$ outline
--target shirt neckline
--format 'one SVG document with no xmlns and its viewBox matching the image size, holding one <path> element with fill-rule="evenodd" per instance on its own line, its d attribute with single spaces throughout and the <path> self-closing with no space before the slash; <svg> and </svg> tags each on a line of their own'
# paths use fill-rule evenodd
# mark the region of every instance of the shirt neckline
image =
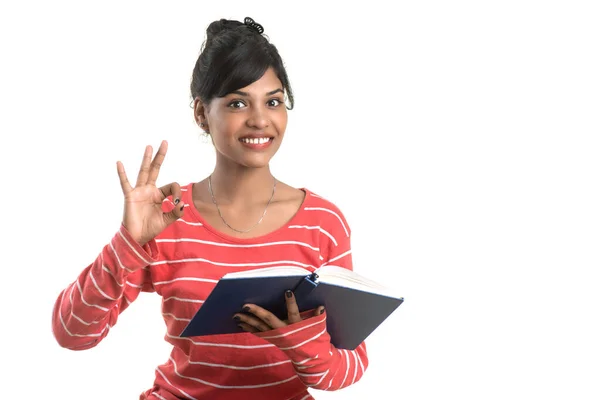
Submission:
<svg viewBox="0 0 600 400">
<path fill-rule="evenodd" d="M 259 236 L 247 238 L 239 238 L 228 234 L 217 229 L 207 222 L 196 207 L 195 207 L 193 199 L 193 191 L 194 183 L 192 182 L 186 186 L 187 189 L 182 196 L 184 201 L 188 205 L 186 209 L 193 217 L 196 221 L 201 223 L 204 228 L 213 234 L 229 242 L 240 243 L 260 243 L 287 230 L 291 226 L 297 224 L 297 220 L 301 218 L 305 211 L 311 192 L 305 188 L 297 188 L 305 193 L 304 198 L 300 206 L 294 215 L 290 218 L 286 224 L 272 231 Z"/>
</svg>

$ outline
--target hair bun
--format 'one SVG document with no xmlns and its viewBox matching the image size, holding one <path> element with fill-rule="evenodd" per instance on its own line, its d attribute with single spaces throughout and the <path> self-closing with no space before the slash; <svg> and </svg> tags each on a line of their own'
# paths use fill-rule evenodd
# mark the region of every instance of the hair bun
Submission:
<svg viewBox="0 0 600 400">
<path fill-rule="evenodd" d="M 256 22 L 250 17 L 246 17 L 243 23 L 239 21 L 223 19 L 217 20 L 211 23 L 208 27 L 206 31 L 207 36 L 206 37 L 208 43 L 212 41 L 213 38 L 218 36 L 225 31 L 240 29 L 241 26 L 247 28 L 251 31 L 262 35 L 264 31 L 263 26 Z"/>
<path fill-rule="evenodd" d="M 233 29 L 243 24 L 238 21 L 228 20 L 224 19 L 220 19 L 213 22 L 209 25 L 206 31 L 207 35 L 207 41 L 210 41 L 213 37 L 218 36 L 221 32 Z"/>
</svg>

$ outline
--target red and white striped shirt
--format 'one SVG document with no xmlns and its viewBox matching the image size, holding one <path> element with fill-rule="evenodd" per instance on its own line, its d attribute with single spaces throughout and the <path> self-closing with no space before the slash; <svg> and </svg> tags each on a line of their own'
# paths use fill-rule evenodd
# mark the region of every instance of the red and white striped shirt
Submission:
<svg viewBox="0 0 600 400">
<path fill-rule="evenodd" d="M 307 389 L 338 390 L 357 382 L 363 375 L 368 364 L 365 342 L 353 351 L 337 349 L 331 345 L 325 322 L 327 313 L 309 318 L 286 327 L 256 334 L 242 332 L 233 334 L 183 338 L 179 335 L 222 276 L 229 272 L 284 265 L 298 265 L 311 272 L 326 263 L 352 269 L 350 238 L 351 232 L 346 219 L 335 205 L 306 189 L 303 204 L 294 217 L 283 227 L 269 234 L 257 238 L 241 239 L 228 236 L 209 226 L 194 207 L 191 193 L 192 183 L 182 188 L 182 201 L 187 205 L 183 216 L 142 248 L 122 226 L 92 264 L 83 270 L 78 279 L 61 292 L 55 304 L 53 315 L 53 332 L 60 346 L 74 350 L 83 350 L 96 346 L 116 323 L 119 316 L 138 296 L 141 291 L 154 292 L 162 296 L 162 312 L 166 327 L 165 340 L 174 346 L 166 362 L 156 368 L 154 386 L 140 395 L 140 400 L 215 399 L 307 400 L 312 398 Z"/>
</svg>

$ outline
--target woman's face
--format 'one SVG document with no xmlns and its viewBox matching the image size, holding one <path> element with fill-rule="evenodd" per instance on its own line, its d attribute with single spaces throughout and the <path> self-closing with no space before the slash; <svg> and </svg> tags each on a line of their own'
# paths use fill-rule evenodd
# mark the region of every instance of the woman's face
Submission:
<svg viewBox="0 0 600 400">
<path fill-rule="evenodd" d="M 287 110 L 285 106 L 283 86 L 273 69 L 269 68 L 261 78 L 248 86 L 235 91 L 221 98 L 214 98 L 206 107 L 197 99 L 195 103 L 195 116 L 198 123 L 204 122 L 204 129 L 210 133 L 214 145 L 217 151 L 217 160 L 233 162 L 246 167 L 258 168 L 266 166 L 280 147 L 287 124 Z"/>
</svg>

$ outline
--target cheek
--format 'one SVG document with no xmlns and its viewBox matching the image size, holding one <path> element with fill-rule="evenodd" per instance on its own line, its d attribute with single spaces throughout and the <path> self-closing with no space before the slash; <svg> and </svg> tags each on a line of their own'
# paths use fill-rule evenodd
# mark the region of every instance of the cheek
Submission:
<svg viewBox="0 0 600 400">
<path fill-rule="evenodd" d="M 240 118 L 230 118 L 225 118 L 217 119 L 217 124 L 213 125 L 213 137 L 215 141 L 225 144 L 231 141 L 234 136 L 236 132 L 238 132 L 242 123 Z"/>
<path fill-rule="evenodd" d="M 287 126 L 288 119 L 287 112 L 286 112 L 279 115 L 274 120 L 274 122 L 279 132 L 279 134 L 283 135 Z"/>
</svg>

